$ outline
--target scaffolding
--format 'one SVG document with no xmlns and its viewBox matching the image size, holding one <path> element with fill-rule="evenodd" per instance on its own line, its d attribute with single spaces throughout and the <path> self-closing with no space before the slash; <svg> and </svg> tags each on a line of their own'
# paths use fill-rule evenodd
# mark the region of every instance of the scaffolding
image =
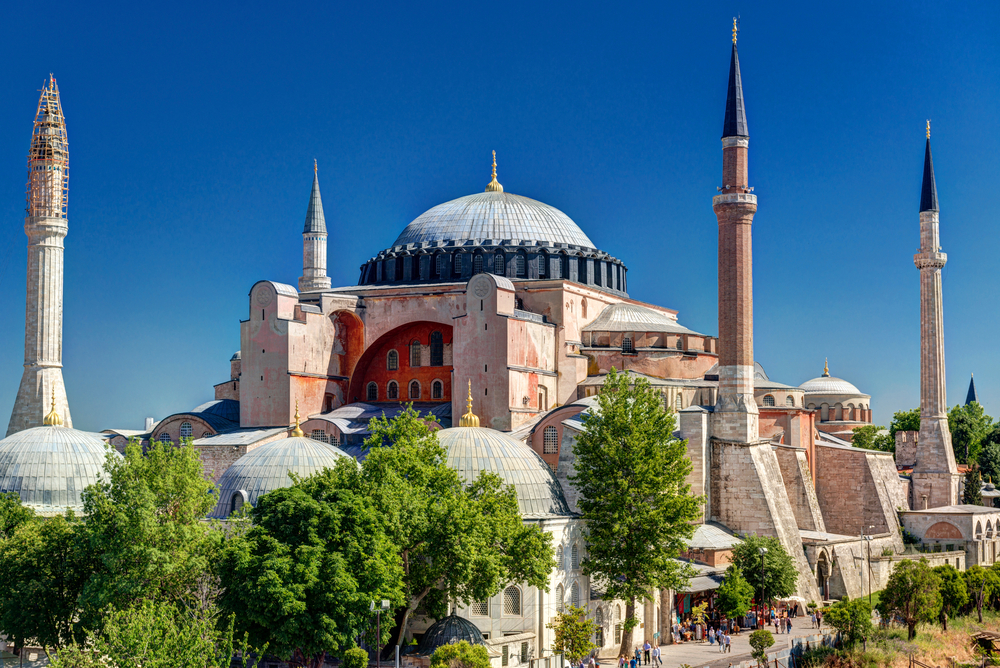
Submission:
<svg viewBox="0 0 1000 668">
<path fill-rule="evenodd" d="M 55 78 L 51 73 L 48 82 L 42 87 L 34 124 L 28 159 L 28 174 L 26 215 L 30 218 L 66 218 L 68 197 L 68 143 L 65 121 Z"/>
</svg>

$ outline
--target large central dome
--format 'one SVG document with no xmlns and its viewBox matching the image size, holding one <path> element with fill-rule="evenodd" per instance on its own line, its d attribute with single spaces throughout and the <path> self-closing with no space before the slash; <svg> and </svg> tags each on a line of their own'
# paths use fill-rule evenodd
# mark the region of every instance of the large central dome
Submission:
<svg viewBox="0 0 1000 668">
<path fill-rule="evenodd" d="M 576 223 L 560 210 L 530 198 L 503 192 L 485 192 L 466 196 L 435 206 L 411 222 L 393 243 L 395 247 L 424 242 L 478 240 L 491 240 L 496 244 L 512 240 L 544 241 L 588 248 L 595 248 L 593 243 Z"/>
</svg>

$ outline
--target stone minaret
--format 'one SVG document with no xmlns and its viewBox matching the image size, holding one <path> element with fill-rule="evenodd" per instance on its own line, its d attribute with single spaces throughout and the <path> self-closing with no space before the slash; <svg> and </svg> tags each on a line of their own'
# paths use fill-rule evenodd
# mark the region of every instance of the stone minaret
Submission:
<svg viewBox="0 0 1000 668">
<path fill-rule="evenodd" d="M 749 140 L 734 27 L 723 138 L 723 183 L 712 203 L 718 220 L 719 240 L 718 254 L 719 324 L 719 388 L 713 423 L 713 435 L 727 441 L 753 443 L 758 440 L 758 411 L 754 396 L 754 372 L 751 226 L 757 207 L 756 197 L 748 185 L 748 150 Z"/>
<path fill-rule="evenodd" d="M 324 213 L 318 181 L 318 167 L 314 160 L 314 179 L 303 232 L 303 275 L 298 282 L 300 291 L 327 289 L 331 287 L 331 279 L 326 275 L 327 257 L 327 232 Z"/>
<path fill-rule="evenodd" d="M 958 502 L 959 476 L 954 456 L 948 422 L 945 380 L 945 361 L 943 337 L 943 306 L 941 270 L 947 262 L 947 255 L 941 252 L 939 232 L 939 211 L 930 142 L 930 125 L 928 121 L 920 209 L 920 249 L 913 259 L 920 274 L 921 391 L 920 418 L 920 430 L 917 442 L 916 462 L 912 476 L 912 505 L 914 509 L 930 508 L 951 505 Z"/>
<path fill-rule="evenodd" d="M 6 435 L 41 425 L 50 410 L 58 413 L 67 428 L 72 424 L 62 373 L 63 271 L 64 239 L 67 234 L 68 150 L 66 127 L 56 81 L 52 75 L 43 87 L 36 115 L 28 159 L 27 205 L 24 229 L 28 240 L 27 285 L 24 370 Z"/>
</svg>

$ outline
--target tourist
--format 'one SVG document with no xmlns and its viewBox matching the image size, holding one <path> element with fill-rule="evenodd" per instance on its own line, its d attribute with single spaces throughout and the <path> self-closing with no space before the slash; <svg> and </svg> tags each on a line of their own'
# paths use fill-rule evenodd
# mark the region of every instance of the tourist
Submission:
<svg viewBox="0 0 1000 668">
<path fill-rule="evenodd" d="M 629 668 L 637 668 L 637 662 L 635 658 L 634 657 L 629 660 Z"/>
<path fill-rule="evenodd" d="M 659 645 L 653 647 L 653 658 L 655 666 L 662 666 L 661 651 Z"/>
<path fill-rule="evenodd" d="M 791 634 L 792 626 L 792 622 L 790 617 L 789 617 L 785 619 L 786 627 L 786 634 Z"/>
<path fill-rule="evenodd" d="M 636 666 L 642 666 L 642 659 L 640 649 L 637 645 L 634 650 L 634 655 Z"/>
<path fill-rule="evenodd" d="M 620 655 L 619 658 L 618 663 L 618 667 L 620 668 L 624 668 L 626 661 L 624 655 Z"/>
<path fill-rule="evenodd" d="M 726 652 L 730 652 L 731 654 L 731 639 L 729 634 L 726 634 L 725 639 L 725 644 Z"/>
<path fill-rule="evenodd" d="M 651 645 L 647 639 L 643 646 L 645 665 L 649 665 L 650 660 Z"/>
<path fill-rule="evenodd" d="M 720 653 L 724 653 L 726 651 L 726 647 L 725 643 L 726 633 L 721 630 L 718 635 L 718 641 L 719 649 Z"/>
</svg>

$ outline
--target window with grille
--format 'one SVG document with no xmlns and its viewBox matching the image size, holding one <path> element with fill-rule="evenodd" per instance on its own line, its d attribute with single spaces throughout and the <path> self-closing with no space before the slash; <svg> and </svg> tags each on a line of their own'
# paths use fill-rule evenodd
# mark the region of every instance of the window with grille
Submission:
<svg viewBox="0 0 1000 668">
<path fill-rule="evenodd" d="M 675 399 L 675 409 L 679 411 L 683 408 L 683 398 L 682 393 L 678 392 Z"/>
<path fill-rule="evenodd" d="M 763 396 L 763 405 L 769 407 L 775 406 L 775 399 L 773 395 L 767 395 Z"/>
<path fill-rule="evenodd" d="M 476 253 L 473 259 L 473 274 L 478 274 L 483 272 L 483 258 L 482 254 Z"/>
<path fill-rule="evenodd" d="M 617 623 L 615 626 L 615 644 L 621 644 L 622 625 Z"/>
<path fill-rule="evenodd" d="M 234 492 L 231 498 L 230 510 L 230 514 L 234 513 L 240 510 L 244 504 L 244 500 L 242 494 L 238 492 Z"/>
<path fill-rule="evenodd" d="M 552 278 L 557 279 L 562 278 L 562 267 L 564 259 L 562 256 L 557 256 L 555 261 L 552 265 Z"/>
<path fill-rule="evenodd" d="M 338 447 L 340 446 L 340 438 L 339 436 L 335 434 L 330 436 L 330 444 L 335 446 Z"/>
<path fill-rule="evenodd" d="M 622 342 L 622 352 L 627 354 L 630 353 L 634 353 L 635 351 L 633 343 L 633 339 L 630 337 L 623 337 Z"/>
<path fill-rule="evenodd" d="M 461 276 L 462 271 L 463 253 L 457 253 L 454 255 L 453 276 Z"/>
<path fill-rule="evenodd" d="M 321 429 L 314 429 L 311 433 L 311 439 L 319 441 L 326 443 L 330 442 L 325 431 Z"/>
<path fill-rule="evenodd" d="M 516 257 L 516 276 L 522 277 L 526 275 L 526 259 L 524 253 L 518 253 Z"/>
<path fill-rule="evenodd" d="M 565 592 L 563 584 L 558 584 L 555 593 L 556 597 L 556 603 L 558 612 L 564 612 L 564 604 Z"/>
<path fill-rule="evenodd" d="M 193 428 L 191 422 L 183 422 L 180 427 L 180 438 L 187 438 L 193 436 Z"/>
<path fill-rule="evenodd" d="M 795 405 L 795 401 L 793 396 L 790 395 L 786 397 L 786 406 L 793 406 Z"/>
<path fill-rule="evenodd" d="M 169 443 L 170 441 L 170 437 L 168 433 L 167 432 L 163 432 L 159 435 L 158 439 L 160 443 Z"/>
<path fill-rule="evenodd" d="M 571 605 L 574 607 L 580 607 L 580 588 L 578 583 L 574 582 L 571 588 Z"/>
<path fill-rule="evenodd" d="M 519 616 L 522 614 L 521 609 L 521 592 L 517 587 L 511 586 L 504 591 L 503 598 L 503 606 L 504 614 L 509 615 L 515 615 Z"/>
<path fill-rule="evenodd" d="M 548 259 L 548 255 L 544 252 L 539 254 L 538 259 L 538 267 L 539 277 L 541 278 L 545 277 L 547 273 Z"/>
<path fill-rule="evenodd" d="M 528 643 L 522 641 L 520 651 L 520 663 L 528 663 Z"/>
<path fill-rule="evenodd" d="M 501 665 L 505 667 L 509 665 L 509 645 L 503 645 L 502 650 Z"/>
<path fill-rule="evenodd" d="M 595 622 L 598 627 L 603 626 L 603 610 L 600 608 L 598 608 L 595 613 Z"/>
<path fill-rule="evenodd" d="M 581 283 L 587 283 L 587 262 L 586 258 L 580 257 L 578 260 L 578 281 Z"/>
<path fill-rule="evenodd" d="M 399 366 L 399 356 L 397 350 L 390 350 L 387 355 L 387 370 L 391 371 L 398 370 Z"/>
<path fill-rule="evenodd" d="M 430 340 L 430 366 L 444 366 L 443 357 L 443 336 L 441 332 L 437 331 L 431 333 Z"/>
<path fill-rule="evenodd" d="M 410 345 L 410 367 L 417 367 L 421 366 L 421 346 L 418 340 L 413 340 Z"/>
<path fill-rule="evenodd" d="M 441 381 L 434 381 L 432 384 L 432 399 L 443 399 L 443 385 Z"/>
<path fill-rule="evenodd" d="M 442 277 L 445 275 L 446 271 L 447 255 L 443 253 L 440 253 L 436 255 L 435 267 L 436 265 L 436 274 L 438 277 Z"/>
<path fill-rule="evenodd" d="M 579 558 L 579 549 L 577 544 L 574 544 L 571 549 L 571 568 L 575 570 L 579 568 L 580 561 Z"/>
<path fill-rule="evenodd" d="M 206 438 L 212 435 L 211 433 L 206 431 L 207 432 L 203 432 L 202 437 L 202 438 Z"/>
<path fill-rule="evenodd" d="M 367 386 L 367 391 L 366 396 L 368 401 L 377 401 L 378 397 L 378 393 L 377 384 L 371 381 Z"/>
<path fill-rule="evenodd" d="M 493 273 L 502 276 L 506 274 L 505 265 L 505 257 L 503 253 L 499 252 L 494 255 L 493 264 Z"/>
<path fill-rule="evenodd" d="M 554 454 L 558 453 L 558 432 L 556 427 L 552 426 L 547 426 L 543 432 L 543 454 Z"/>
<path fill-rule="evenodd" d="M 409 399 L 419 399 L 421 394 L 420 389 L 420 385 L 418 381 L 414 380 L 409 384 Z"/>
<path fill-rule="evenodd" d="M 387 386 L 387 398 L 390 400 L 397 400 L 399 397 L 398 384 L 394 381 L 390 381 Z"/>
<path fill-rule="evenodd" d="M 564 568 L 564 554 L 563 545 L 558 545 L 556 552 L 556 568 L 560 570 Z"/>
<path fill-rule="evenodd" d="M 489 616 L 489 603 L 488 599 L 483 601 L 476 601 L 472 603 L 470 610 L 472 615 L 479 616 Z"/>
</svg>

